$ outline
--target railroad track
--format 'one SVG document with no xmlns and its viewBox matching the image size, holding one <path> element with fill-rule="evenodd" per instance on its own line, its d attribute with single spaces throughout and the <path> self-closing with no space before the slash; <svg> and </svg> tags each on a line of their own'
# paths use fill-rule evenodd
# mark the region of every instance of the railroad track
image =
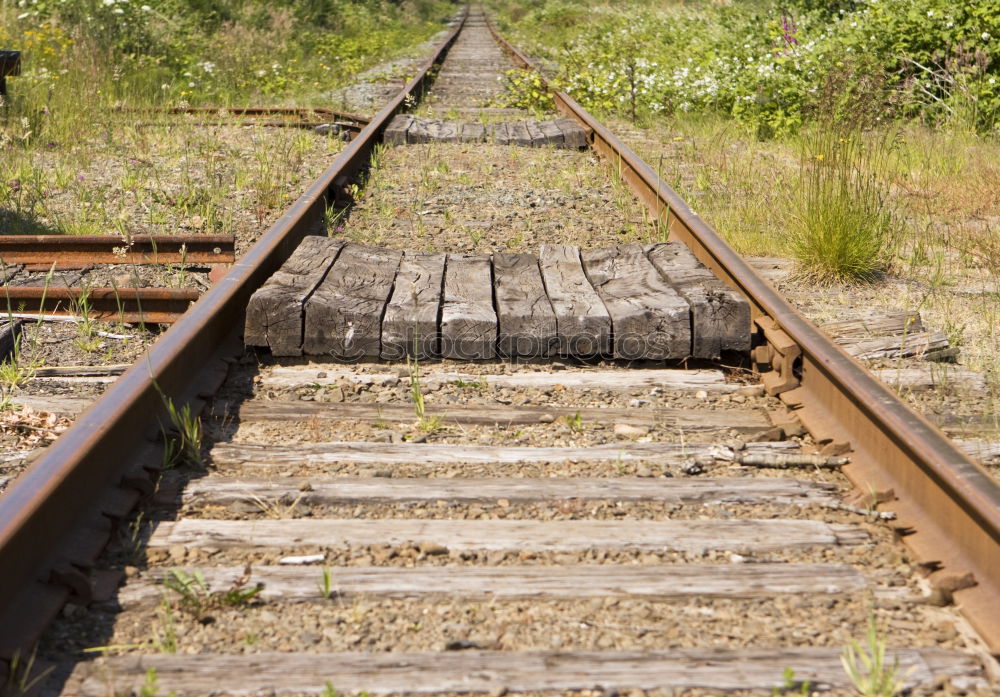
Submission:
<svg viewBox="0 0 1000 697">
<path fill-rule="evenodd" d="M 525 58 L 495 37 L 480 11 L 464 16 L 423 71 L 354 138 L 330 168 L 269 232 L 52 446 L 0 501 L 0 648 L 10 682 L 63 694 L 566 693 L 595 694 L 807 691 L 852 689 L 840 659 L 848 637 L 862 638 L 873 623 L 907 686 L 925 692 L 991 694 L 991 657 L 1000 646 L 997 582 L 998 488 L 984 472 L 796 313 L 609 132 L 562 93 L 555 102 L 601 156 L 612 161 L 653 216 L 750 304 L 759 376 L 728 371 L 711 361 L 687 369 L 657 361 L 579 361 L 558 356 L 512 362 L 456 360 L 321 362 L 248 353 L 241 339 L 248 302 L 308 234 L 322 232 L 327 203 L 354 203 L 339 234 L 372 234 L 385 247 L 404 249 L 427 232 L 396 217 L 374 233 L 368 211 L 418 163 L 444 159 L 465 188 L 451 201 L 442 185 L 433 205 L 440 221 L 469 210 L 467 163 L 513 161 L 512 172 L 535 151 L 580 175 L 600 166 L 586 151 L 522 148 L 550 134 L 524 113 L 478 109 L 498 88 L 499 71 Z M 378 162 L 356 202 L 351 185 L 401 107 L 426 95 L 429 105 L 411 143 L 414 118 Z M 608 208 L 608 187 L 590 183 L 535 236 L 565 235 L 575 213 Z M 187 418 L 164 437 L 165 401 L 204 412 L 205 440 L 201 449 L 179 437 Z M 163 470 L 166 444 L 184 465 Z M 480 121 L 482 133 L 453 125 Z M 428 73 L 443 61 L 433 85 Z"/>
</svg>

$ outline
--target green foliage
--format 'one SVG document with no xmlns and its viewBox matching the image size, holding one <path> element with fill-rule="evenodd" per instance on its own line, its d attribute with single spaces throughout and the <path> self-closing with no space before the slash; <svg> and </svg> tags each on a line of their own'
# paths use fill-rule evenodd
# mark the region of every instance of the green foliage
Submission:
<svg viewBox="0 0 1000 697">
<path fill-rule="evenodd" d="M 541 114 L 554 110 L 554 104 L 551 94 L 544 84 L 541 76 L 537 72 L 515 69 L 504 72 L 505 92 L 493 102 L 493 106 L 526 109 L 537 114 Z"/>
<path fill-rule="evenodd" d="M 866 636 L 866 647 L 853 639 L 844 647 L 841 658 L 842 664 L 857 692 L 864 697 L 892 697 L 900 692 L 905 685 L 899 670 L 898 658 L 893 661 L 891 665 L 886 661 L 886 646 L 884 638 L 880 636 L 875 621 L 874 614 L 870 614 Z"/>
<path fill-rule="evenodd" d="M 251 573 L 249 565 L 241 578 L 236 580 L 231 587 L 223 591 L 211 591 L 201 571 L 194 570 L 190 574 L 181 569 L 171 569 L 163 581 L 163 586 L 177 594 L 180 608 L 200 617 L 212 608 L 245 605 L 253 600 L 264 587 L 260 585 L 248 586 Z"/>
<path fill-rule="evenodd" d="M 887 84 L 881 105 L 884 116 L 920 119 L 928 123 L 956 122 L 965 128 L 983 131 L 1000 130 L 1000 0 L 848 0 L 832 3 L 804 0 L 739 3 L 657 3 L 639 0 L 625 12 L 604 0 L 570 4 L 564 0 L 519 0 L 499 8 L 507 31 L 539 57 L 556 65 L 554 80 L 588 109 L 635 118 L 677 112 L 713 112 L 731 115 L 761 138 L 797 132 L 815 112 L 832 75 L 864 60 L 863 69 Z"/>
<path fill-rule="evenodd" d="M 790 247 L 805 275 L 820 281 L 847 280 L 871 280 L 886 267 L 897 244 L 902 229 L 891 198 L 889 175 L 895 143 L 891 135 L 866 135 L 860 132 L 836 128 L 828 123 L 813 128 L 804 136 L 799 195 L 795 197 L 796 209 L 789 223 Z"/>
</svg>

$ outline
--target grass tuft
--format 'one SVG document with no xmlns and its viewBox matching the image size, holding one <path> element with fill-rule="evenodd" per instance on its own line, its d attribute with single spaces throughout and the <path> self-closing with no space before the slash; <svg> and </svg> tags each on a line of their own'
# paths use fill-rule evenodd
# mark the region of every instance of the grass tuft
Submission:
<svg viewBox="0 0 1000 697">
<path fill-rule="evenodd" d="M 895 149 L 895 139 L 892 133 L 877 135 L 831 129 L 814 129 L 803 138 L 799 186 L 789 223 L 790 247 L 803 276 L 819 282 L 850 281 L 873 281 L 888 268 L 902 232 L 902 226 L 891 195 L 889 173 Z"/>
</svg>

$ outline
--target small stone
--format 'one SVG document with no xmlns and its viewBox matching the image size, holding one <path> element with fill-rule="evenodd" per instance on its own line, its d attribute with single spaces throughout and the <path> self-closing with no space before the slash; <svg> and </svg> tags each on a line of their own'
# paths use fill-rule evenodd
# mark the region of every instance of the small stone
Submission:
<svg viewBox="0 0 1000 697">
<path fill-rule="evenodd" d="M 763 386 L 757 385 L 751 385 L 736 389 L 736 394 L 754 398 L 758 397 L 762 397 L 765 393 Z"/>
<path fill-rule="evenodd" d="M 326 371 L 319 371 L 316 376 L 317 379 L 324 379 L 328 377 L 328 375 Z"/>
<path fill-rule="evenodd" d="M 802 424 L 797 421 L 780 426 L 786 440 L 793 437 L 800 437 L 805 435 L 806 431 Z"/>
<path fill-rule="evenodd" d="M 555 416 L 550 413 L 543 413 L 539 418 L 539 422 L 548 424 L 549 423 L 553 423 L 555 420 Z"/>
<path fill-rule="evenodd" d="M 448 548 L 437 543 L 425 542 L 420 544 L 419 548 L 420 552 L 428 556 L 444 555 L 448 553 Z"/>
<path fill-rule="evenodd" d="M 488 694 L 488 697 L 503 697 L 508 694 L 509 689 L 505 686 L 498 686 L 490 691 Z"/>
<path fill-rule="evenodd" d="M 309 492 L 313 491 L 313 487 L 309 481 L 307 480 L 300 485 L 298 490 L 301 492 Z"/>
<path fill-rule="evenodd" d="M 639 426 L 623 423 L 614 424 L 613 432 L 615 436 L 635 437 L 644 436 L 649 434 L 650 430 L 649 426 Z"/>
<path fill-rule="evenodd" d="M 327 391 L 327 395 L 328 401 L 335 402 L 345 402 L 345 396 L 342 388 L 338 386 L 334 386 Z"/>
<path fill-rule="evenodd" d="M 704 390 L 699 390 L 695 392 L 695 398 L 701 400 L 708 400 L 708 392 Z"/>
<path fill-rule="evenodd" d="M 746 402 L 747 397 L 738 393 L 731 396 L 731 400 L 732 402 L 741 404 Z"/>
<path fill-rule="evenodd" d="M 639 465 L 636 469 L 635 476 L 642 478 L 650 478 L 654 476 L 653 472 L 648 466 L 644 465 Z"/>
<path fill-rule="evenodd" d="M 183 562 L 187 555 L 187 551 L 185 547 L 181 545 L 171 545 L 168 550 L 168 556 L 172 562 Z"/>
<path fill-rule="evenodd" d="M 749 442 L 777 442 L 785 439 L 785 433 L 782 427 L 774 427 L 769 430 L 757 433 L 749 439 Z"/>
<path fill-rule="evenodd" d="M 124 573 L 127 578 L 133 578 L 139 574 L 139 569 L 136 567 L 131 565 L 124 568 Z"/>
</svg>

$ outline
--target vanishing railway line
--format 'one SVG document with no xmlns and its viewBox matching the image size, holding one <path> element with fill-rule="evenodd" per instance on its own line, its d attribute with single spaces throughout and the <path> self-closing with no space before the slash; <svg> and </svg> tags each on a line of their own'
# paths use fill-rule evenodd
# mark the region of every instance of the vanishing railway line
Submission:
<svg viewBox="0 0 1000 697">
<path fill-rule="evenodd" d="M 481 104 L 497 90 L 500 71 L 527 60 L 493 34 L 482 13 L 467 12 L 422 72 L 354 138 L 330 168 L 252 249 L 17 481 L 0 501 L 0 654 L 16 685 L 38 639 L 37 685 L 54 694 L 136 694 L 529 693 L 740 690 L 770 694 L 773 689 L 851 690 L 840 656 L 847 637 L 862 637 L 873 621 L 899 664 L 899 681 L 925 693 L 991 692 L 989 654 L 1000 650 L 1000 491 L 984 472 L 790 307 L 628 149 L 563 93 L 555 96 L 563 116 L 542 119 Z M 672 245 L 614 244 L 621 226 L 573 233 L 609 205 L 606 188 L 583 178 L 594 163 L 583 144 L 614 164 L 654 220 L 688 248 L 683 274 L 662 259 Z M 542 226 L 542 211 L 517 214 L 479 198 L 489 186 L 475 181 L 475 165 L 493 173 L 564 167 L 584 181 Z M 374 213 L 382 193 L 408 186 L 405 174 L 428 162 L 439 163 L 433 198 L 383 220 Z M 542 244 L 538 256 L 503 251 L 506 230 L 480 232 L 472 223 L 492 215 L 520 225 L 535 217 L 524 241 Z M 199 448 L 182 416 L 164 440 L 165 399 L 204 411 L 205 443 Z M 722 351 L 746 351 L 751 342 L 761 379 L 728 377 L 717 360 Z M 476 244 L 492 245 L 489 255 L 450 248 L 449 225 L 463 214 Z M 350 188 L 383 137 L 389 143 L 355 202 Z M 327 206 L 352 204 L 334 239 L 324 236 Z M 724 308 L 729 323 L 699 319 L 698 308 Z M 667 323 L 666 296 L 674 297 L 683 321 Z M 187 464 L 163 471 L 168 444 Z M 670 336 L 635 349 L 624 327 L 637 337 Z M 272 349 L 260 363 L 244 343 Z M 421 116 L 396 114 L 423 98 Z M 982 638 L 965 635 L 967 619 Z"/>
</svg>

